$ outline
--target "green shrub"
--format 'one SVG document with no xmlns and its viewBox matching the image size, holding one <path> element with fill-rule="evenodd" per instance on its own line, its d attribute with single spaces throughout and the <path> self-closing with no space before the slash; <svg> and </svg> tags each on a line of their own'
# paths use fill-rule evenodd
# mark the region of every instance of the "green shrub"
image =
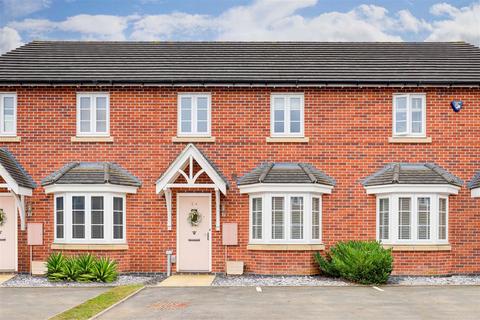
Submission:
<svg viewBox="0 0 480 320">
<path fill-rule="evenodd" d="M 118 275 L 117 268 L 117 263 L 109 258 L 102 257 L 97 260 L 94 265 L 92 273 L 96 281 L 103 282 L 112 282 L 117 279 Z"/>
<path fill-rule="evenodd" d="M 391 272 L 393 260 L 390 249 L 384 249 L 379 242 L 372 241 L 350 241 L 346 242 L 341 242 L 330 248 L 330 252 L 327 252 L 326 258 L 318 253 L 315 254 L 315 258 L 322 272 L 333 277 L 341 277 L 351 281 L 363 284 L 379 284 L 386 283 Z"/>
<path fill-rule="evenodd" d="M 118 275 L 116 262 L 108 258 L 97 258 L 90 254 L 83 254 L 79 256 L 65 257 L 60 253 L 52 253 L 47 260 L 47 276 L 50 281 L 75 281 L 88 282 L 92 281 L 111 282 L 117 279 Z"/>
<path fill-rule="evenodd" d="M 64 276 L 62 272 L 63 266 L 65 262 L 65 258 L 61 252 L 59 253 L 52 253 L 47 260 L 47 272 L 46 274 L 49 280 L 54 281 L 60 281 L 64 279 Z"/>
<path fill-rule="evenodd" d="M 87 254 L 83 254 L 77 257 L 76 259 L 76 263 L 78 270 L 78 274 L 77 281 L 85 282 L 89 282 L 95 280 L 95 276 L 93 275 L 93 271 L 96 260 L 95 257 L 89 253 Z"/>
</svg>

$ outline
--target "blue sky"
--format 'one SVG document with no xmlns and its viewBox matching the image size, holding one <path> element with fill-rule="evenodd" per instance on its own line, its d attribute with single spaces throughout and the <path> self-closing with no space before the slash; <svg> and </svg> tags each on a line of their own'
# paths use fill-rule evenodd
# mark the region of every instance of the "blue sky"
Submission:
<svg viewBox="0 0 480 320">
<path fill-rule="evenodd" d="M 135 1 L 119 0 L 0 0 L 0 53 L 10 50 L 22 44 L 35 39 L 66 40 L 196 40 L 255 41 L 466 41 L 480 46 L 480 0 L 382 0 L 215 0 L 139 0 Z"/>
</svg>

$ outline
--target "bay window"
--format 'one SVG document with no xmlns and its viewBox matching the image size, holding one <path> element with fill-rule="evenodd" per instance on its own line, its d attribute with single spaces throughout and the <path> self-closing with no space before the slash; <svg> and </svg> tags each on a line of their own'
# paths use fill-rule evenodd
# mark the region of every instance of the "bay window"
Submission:
<svg viewBox="0 0 480 320">
<path fill-rule="evenodd" d="M 109 193 L 60 193 L 55 195 L 55 243 L 125 243 L 125 196 L 121 194 Z"/>
<path fill-rule="evenodd" d="M 447 196 L 436 194 L 406 194 L 398 194 L 382 195 L 377 198 L 377 239 L 386 244 L 438 244 L 447 243 L 448 227 L 448 200 Z"/>
<path fill-rule="evenodd" d="M 321 243 L 321 197 L 311 193 L 261 193 L 250 195 L 250 243 L 255 244 L 272 244 Z"/>
</svg>

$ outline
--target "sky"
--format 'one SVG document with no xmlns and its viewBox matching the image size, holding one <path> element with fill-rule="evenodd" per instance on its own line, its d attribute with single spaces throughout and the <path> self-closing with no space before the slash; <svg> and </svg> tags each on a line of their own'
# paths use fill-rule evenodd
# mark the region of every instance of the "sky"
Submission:
<svg viewBox="0 0 480 320">
<path fill-rule="evenodd" d="M 140 41 L 240 41 L 464 41 L 480 46 L 480 0 L 310 0 L 97 0 L 0 0 L 0 54 L 33 40 L 88 40 L 121 41 L 125 40 Z"/>
</svg>

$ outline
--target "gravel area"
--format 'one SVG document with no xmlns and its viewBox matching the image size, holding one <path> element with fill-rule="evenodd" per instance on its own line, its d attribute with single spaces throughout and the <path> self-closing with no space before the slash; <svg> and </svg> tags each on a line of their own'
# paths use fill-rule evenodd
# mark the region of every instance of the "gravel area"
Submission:
<svg viewBox="0 0 480 320">
<path fill-rule="evenodd" d="M 133 284 L 146 284 L 155 283 L 162 280 L 164 278 L 161 276 L 148 276 L 126 275 L 120 275 L 116 281 L 110 283 L 92 282 L 88 283 L 76 282 L 51 282 L 45 277 L 35 277 L 28 275 L 20 274 L 0 285 L 0 287 L 94 287 L 115 286 Z"/>
<path fill-rule="evenodd" d="M 211 286 L 348 286 L 353 284 L 340 279 L 335 279 L 318 276 L 271 276 L 255 275 L 233 276 L 229 276 L 217 275 L 217 276 Z"/>
<path fill-rule="evenodd" d="M 474 275 L 470 276 L 466 275 L 455 275 L 457 276 L 438 277 L 434 276 L 430 277 L 424 276 L 393 276 L 389 278 L 388 284 L 399 285 L 454 285 L 480 285 L 480 276 Z"/>
</svg>

